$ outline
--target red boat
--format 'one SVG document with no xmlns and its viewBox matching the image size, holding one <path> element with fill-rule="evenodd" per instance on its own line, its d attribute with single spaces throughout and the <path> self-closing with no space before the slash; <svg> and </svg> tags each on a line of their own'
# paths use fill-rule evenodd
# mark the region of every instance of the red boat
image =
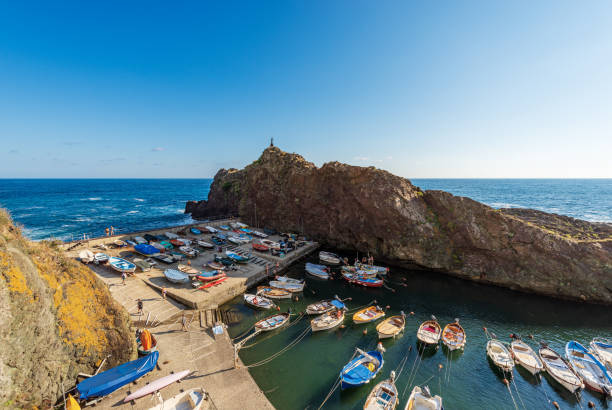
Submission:
<svg viewBox="0 0 612 410">
<path fill-rule="evenodd" d="M 252 244 L 252 248 L 255 250 L 263 252 L 267 252 L 269 249 L 269 247 L 268 246 L 261 243 L 253 242 Z"/>
<path fill-rule="evenodd" d="M 366 287 L 382 287 L 384 281 L 377 278 L 365 277 L 358 275 L 353 274 L 349 272 L 343 271 L 342 273 L 342 277 L 350 283 L 354 283 Z"/>
<path fill-rule="evenodd" d="M 209 282 L 197 288 L 199 289 L 203 289 L 218 285 L 219 284 L 228 279 L 227 277 L 224 277 L 215 281 Z"/>
<path fill-rule="evenodd" d="M 225 272 L 218 272 L 214 275 L 209 276 L 203 275 L 198 275 L 197 274 L 196 279 L 200 281 L 207 282 L 214 281 L 223 278 L 227 276 Z"/>
<path fill-rule="evenodd" d="M 185 243 L 182 241 L 177 239 L 173 239 L 169 241 L 172 245 L 177 246 L 175 247 L 185 246 Z"/>
</svg>

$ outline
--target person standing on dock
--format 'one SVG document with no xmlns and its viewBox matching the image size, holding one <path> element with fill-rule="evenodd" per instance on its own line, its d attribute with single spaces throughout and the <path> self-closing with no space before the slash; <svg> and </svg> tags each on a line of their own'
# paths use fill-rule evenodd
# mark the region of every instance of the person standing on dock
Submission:
<svg viewBox="0 0 612 410">
<path fill-rule="evenodd" d="M 138 299 L 137 300 L 138 314 L 141 315 L 142 315 L 143 311 L 143 302 L 140 298 Z"/>
<path fill-rule="evenodd" d="M 161 290 L 162 297 L 165 301 L 166 300 L 166 296 L 167 290 L 165 287 L 162 287 L 162 292 Z"/>
<path fill-rule="evenodd" d="M 106 236 L 108 237 L 109 235 L 109 228 L 106 228 L 105 231 Z"/>
<path fill-rule="evenodd" d="M 114 230 L 115 230 L 113 226 L 111 226 L 110 229 L 110 235 L 113 236 L 114 234 Z"/>
<path fill-rule="evenodd" d="M 125 280 L 126 280 L 126 276 L 127 276 L 125 272 L 123 272 L 122 275 L 122 284 L 125 286 L 126 285 Z"/>
<path fill-rule="evenodd" d="M 181 326 L 182 326 L 181 330 L 187 332 L 186 319 L 185 313 L 183 311 L 181 319 Z"/>
</svg>

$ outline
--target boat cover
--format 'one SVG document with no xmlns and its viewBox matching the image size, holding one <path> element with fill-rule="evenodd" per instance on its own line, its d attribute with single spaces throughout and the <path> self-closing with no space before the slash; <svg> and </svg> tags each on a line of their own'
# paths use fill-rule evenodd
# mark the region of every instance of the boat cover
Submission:
<svg viewBox="0 0 612 410">
<path fill-rule="evenodd" d="M 84 380 L 77 385 L 78 398 L 82 400 L 92 398 L 105 396 L 146 374 L 155 368 L 159 357 L 159 352 L 156 351 L 144 357 L 121 365 L 110 369 L 92 377 Z"/>
<path fill-rule="evenodd" d="M 359 386 L 368 382 L 376 375 L 384 363 L 382 355 L 378 350 L 367 352 L 368 355 L 378 360 L 379 365 L 377 366 L 370 362 L 366 363 L 362 363 L 366 357 L 363 354 L 352 360 L 342 369 L 341 376 L 343 387 Z"/>
<path fill-rule="evenodd" d="M 140 244 L 133 247 L 135 251 L 144 255 L 152 255 L 158 253 L 159 253 L 159 249 L 151 245 L 147 244 Z"/>
<path fill-rule="evenodd" d="M 164 271 L 164 273 L 165 277 L 169 280 L 173 282 L 180 283 L 185 283 L 189 282 L 189 276 L 186 274 L 177 270 L 172 269 L 168 269 Z"/>
<path fill-rule="evenodd" d="M 342 302 L 335 299 L 331 301 L 331 304 L 335 307 L 339 309 L 344 309 L 345 307 L 345 306 Z"/>
</svg>

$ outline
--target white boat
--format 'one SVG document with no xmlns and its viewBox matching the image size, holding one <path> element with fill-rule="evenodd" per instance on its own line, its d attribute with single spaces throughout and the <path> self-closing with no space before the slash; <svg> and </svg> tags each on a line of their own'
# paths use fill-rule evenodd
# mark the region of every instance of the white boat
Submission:
<svg viewBox="0 0 612 410">
<path fill-rule="evenodd" d="M 328 252 L 323 251 L 319 252 L 319 259 L 325 263 L 331 265 L 338 265 L 342 263 L 342 262 L 341 258 L 337 255 L 333 253 L 329 252 Z"/>
<path fill-rule="evenodd" d="M 437 345 L 440 339 L 441 335 L 441 328 L 436 318 L 432 314 L 432 319 L 424 322 L 420 325 L 417 331 L 417 339 L 421 342 L 427 345 Z"/>
<path fill-rule="evenodd" d="M 208 249 L 211 249 L 215 247 L 216 246 L 208 242 L 201 240 L 197 240 L 196 242 L 200 247 Z"/>
<path fill-rule="evenodd" d="M 510 352 L 502 342 L 496 339 L 492 339 L 487 342 L 486 349 L 487 355 L 498 368 L 505 372 L 512 372 L 514 366 L 514 362 L 512 356 Z"/>
<path fill-rule="evenodd" d="M 419 387 L 421 386 L 415 386 L 412 391 L 404 410 L 442 410 L 442 398 L 437 395 L 433 396 L 427 386 Z"/>
<path fill-rule="evenodd" d="M 242 243 L 240 239 L 235 236 L 228 236 L 227 240 L 232 243 L 237 245 L 241 245 Z"/>
<path fill-rule="evenodd" d="M 306 307 L 306 314 L 311 315 L 318 315 L 323 314 L 338 308 L 336 305 L 339 301 L 341 303 L 337 297 L 335 299 L 325 300 L 311 304 Z"/>
<path fill-rule="evenodd" d="M 256 236 L 260 238 L 267 238 L 268 236 L 268 235 L 259 231 L 253 230 L 251 233 Z"/>
<path fill-rule="evenodd" d="M 276 276 L 275 279 L 280 282 L 296 284 L 300 285 L 304 283 L 304 280 L 296 279 L 285 276 Z"/>
<path fill-rule="evenodd" d="M 270 287 L 286 290 L 294 293 L 298 293 L 303 291 L 305 283 L 294 283 L 278 281 L 270 281 Z"/>
<path fill-rule="evenodd" d="M 345 317 L 345 313 L 344 309 L 333 309 L 335 310 L 326 313 L 311 320 L 311 328 L 313 332 L 314 332 L 332 329 L 342 324 Z"/>
<path fill-rule="evenodd" d="M 164 232 L 164 235 L 169 239 L 177 239 L 180 237 L 176 234 L 171 232 Z"/>
<path fill-rule="evenodd" d="M 397 407 L 399 400 L 397 387 L 395 385 L 395 372 L 391 370 L 390 378 L 379 383 L 374 387 L 368 396 L 363 407 L 364 410 L 392 410 Z"/>
<path fill-rule="evenodd" d="M 121 273 L 133 273 L 136 269 L 136 265 L 124 259 L 116 257 L 109 257 L 108 260 L 111 267 L 115 270 Z"/>
<path fill-rule="evenodd" d="M 136 236 L 135 238 L 134 236 L 134 241 L 138 243 L 139 244 L 145 244 L 149 242 L 141 236 Z"/>
<path fill-rule="evenodd" d="M 164 251 L 165 249 L 165 247 L 158 242 L 153 241 L 149 243 L 151 244 L 150 245 L 157 249 L 161 251 Z"/>
<path fill-rule="evenodd" d="M 379 339 L 393 338 L 397 335 L 404 330 L 406 321 L 404 312 L 401 312 L 401 315 L 392 316 L 384 320 L 375 327 L 377 331 Z"/>
<path fill-rule="evenodd" d="M 573 370 L 581 377 L 586 387 L 590 389 L 601 393 L 612 398 L 612 377 L 603 364 L 591 353 L 577 341 L 571 341 L 566 344 L 566 357 L 568 361 L 572 366 Z"/>
<path fill-rule="evenodd" d="M 539 355 L 544 367 L 549 375 L 560 384 L 568 390 L 573 393 L 582 388 L 584 388 L 582 381 L 575 373 L 568 362 L 561 357 L 557 352 L 545 346 L 544 346 L 539 349 Z"/>
<path fill-rule="evenodd" d="M 444 346 L 451 351 L 463 349 L 467 341 L 467 337 L 465 331 L 459 323 L 459 319 L 455 319 L 455 322 L 447 324 L 443 329 L 441 338 Z"/>
<path fill-rule="evenodd" d="M 205 226 L 205 227 L 209 232 L 214 234 L 220 232 L 217 229 L 211 226 Z"/>
<path fill-rule="evenodd" d="M 514 358 L 516 364 L 520 365 L 534 375 L 538 373 L 543 370 L 543 366 L 542 362 L 538 356 L 531 347 L 521 340 L 517 339 L 510 342 L 510 350 Z"/>
<path fill-rule="evenodd" d="M 612 339 L 601 338 L 599 337 L 593 339 L 590 344 L 591 350 L 597 355 L 600 360 L 607 368 L 609 372 L 612 372 Z"/>
<path fill-rule="evenodd" d="M 183 242 L 184 245 L 189 246 L 193 243 L 193 241 L 189 239 L 185 238 L 179 238 L 178 240 L 182 242 Z"/>
<path fill-rule="evenodd" d="M 254 328 L 260 331 L 269 331 L 274 330 L 288 323 L 290 317 L 290 313 L 280 313 L 267 318 L 261 320 L 255 323 Z"/>
<path fill-rule="evenodd" d="M 109 258 L 107 254 L 100 252 L 94 254 L 94 263 L 97 264 L 104 264 L 108 262 L 109 260 Z"/>
<path fill-rule="evenodd" d="M 91 250 L 87 249 L 86 249 L 79 251 L 79 257 L 81 262 L 85 264 L 90 263 L 94 261 L 94 254 Z"/>
<path fill-rule="evenodd" d="M 276 305 L 269 299 L 261 296 L 250 294 L 245 293 L 243 296 L 244 301 L 248 305 L 258 309 L 263 309 L 268 310 Z"/>
<path fill-rule="evenodd" d="M 279 250 L 280 248 L 280 244 L 277 242 L 272 241 L 267 239 L 262 239 L 260 242 L 265 245 L 269 247 L 270 249 L 274 249 Z"/>
<path fill-rule="evenodd" d="M 199 252 L 189 246 L 180 246 L 179 249 L 180 252 L 191 258 L 195 258 L 198 254 Z"/>
<path fill-rule="evenodd" d="M 257 289 L 257 295 L 265 297 L 271 299 L 291 299 L 292 295 L 289 291 L 281 289 L 267 287 L 263 286 L 259 286 Z"/>
<path fill-rule="evenodd" d="M 238 228 L 248 228 L 248 225 L 245 224 L 240 222 L 236 222 L 235 224 L 237 227 Z"/>
<path fill-rule="evenodd" d="M 172 269 L 167 269 L 164 271 L 164 275 L 168 281 L 179 284 L 184 283 L 189 283 L 190 279 L 189 275 L 178 270 Z"/>
<path fill-rule="evenodd" d="M 314 264 L 310 263 L 306 263 L 305 268 L 306 272 L 311 275 L 317 278 L 322 279 L 329 279 L 329 273 L 326 271 L 327 267 L 323 265 Z"/>
<path fill-rule="evenodd" d="M 190 373 L 190 369 L 179 372 L 167 375 L 151 382 L 141 388 L 137 390 L 125 397 L 122 403 L 129 403 L 129 402 L 156 392 L 169 385 L 180 380 L 185 377 Z"/>
<path fill-rule="evenodd" d="M 156 406 L 150 408 L 149 410 L 200 410 L 204 402 L 207 398 L 207 393 L 201 388 L 193 388 L 180 393 L 164 401 Z"/>
</svg>

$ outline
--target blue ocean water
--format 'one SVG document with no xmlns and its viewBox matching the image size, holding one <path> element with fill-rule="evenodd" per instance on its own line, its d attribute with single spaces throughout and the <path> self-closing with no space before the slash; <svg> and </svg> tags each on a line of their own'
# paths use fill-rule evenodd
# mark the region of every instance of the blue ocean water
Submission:
<svg viewBox="0 0 612 410">
<path fill-rule="evenodd" d="M 0 179 L 0 206 L 8 209 L 16 222 L 23 226 L 26 234 L 33 239 L 53 238 L 70 239 L 86 233 L 92 236 L 102 236 L 106 227 L 113 225 L 118 233 L 189 223 L 192 219 L 183 213 L 186 201 L 207 198 L 212 179 Z M 494 207 L 528 207 L 593 221 L 612 222 L 612 179 L 584 179 L 578 180 L 550 179 L 412 179 L 413 183 L 423 189 L 437 189 L 472 198 Z"/>
</svg>

